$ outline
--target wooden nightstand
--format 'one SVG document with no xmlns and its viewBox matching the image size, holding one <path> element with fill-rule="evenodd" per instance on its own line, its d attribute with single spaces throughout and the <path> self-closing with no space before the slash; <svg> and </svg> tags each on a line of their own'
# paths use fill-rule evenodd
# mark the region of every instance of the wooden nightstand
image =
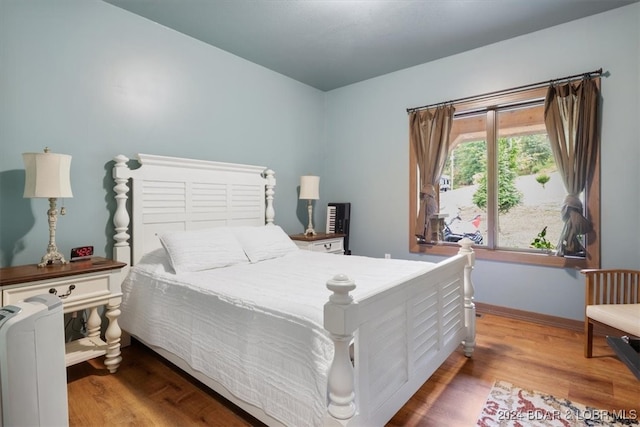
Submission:
<svg viewBox="0 0 640 427">
<path fill-rule="evenodd" d="M 87 322 L 87 335 L 83 338 L 67 343 L 65 361 L 68 366 L 106 354 L 105 365 L 111 373 L 115 373 L 121 362 L 120 342 L 121 332 L 117 320 L 122 297 L 119 286 L 119 272 L 126 264 L 99 257 L 94 257 L 90 259 L 62 265 L 39 267 L 35 264 L 20 266 L 1 268 L 0 273 L 1 306 L 12 304 L 32 296 L 47 293 L 57 294 L 63 302 L 63 313 L 70 313 L 86 309 L 90 310 Z M 97 309 L 104 305 L 109 323 L 105 333 L 106 342 L 100 338 L 101 318 Z"/>
<path fill-rule="evenodd" d="M 290 237 L 299 248 L 312 251 L 339 254 L 344 254 L 344 234 L 333 233 L 329 234 L 325 233 L 318 233 L 314 236 L 306 236 L 303 234 L 291 235 Z"/>
</svg>

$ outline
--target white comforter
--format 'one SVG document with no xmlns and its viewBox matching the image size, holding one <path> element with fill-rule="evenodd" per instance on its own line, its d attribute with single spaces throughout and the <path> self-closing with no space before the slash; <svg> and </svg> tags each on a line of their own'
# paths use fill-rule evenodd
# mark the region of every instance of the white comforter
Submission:
<svg viewBox="0 0 640 427">
<path fill-rule="evenodd" d="M 325 412 L 327 374 L 333 355 L 333 344 L 323 326 L 323 307 L 330 294 L 325 285 L 327 280 L 340 273 L 346 274 L 355 280 L 357 287 L 352 293 L 357 300 L 431 270 L 435 264 L 415 261 L 378 259 L 354 256 L 341 256 L 300 250 L 279 258 L 252 264 L 244 264 L 179 275 L 174 274 L 163 248 L 146 255 L 131 271 L 122 285 L 123 300 L 120 324 L 123 329 L 152 345 L 161 347 L 179 356 L 194 369 L 202 372 L 223 385 L 237 397 L 262 409 L 271 416 L 290 426 L 319 425 Z"/>
</svg>

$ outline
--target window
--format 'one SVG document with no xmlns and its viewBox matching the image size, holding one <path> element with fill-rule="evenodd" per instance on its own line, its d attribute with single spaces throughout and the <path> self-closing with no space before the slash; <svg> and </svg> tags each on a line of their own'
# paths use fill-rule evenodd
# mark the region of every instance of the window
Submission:
<svg viewBox="0 0 640 427">
<path fill-rule="evenodd" d="M 584 252 L 555 257 L 553 252 L 564 224 L 560 211 L 566 192 L 556 165 L 544 121 L 544 99 L 548 88 L 544 87 L 455 105 L 455 113 L 449 140 L 449 153 L 440 181 L 440 187 L 437 193 L 439 213 L 431 218 L 433 232 L 431 241 L 418 239 L 410 230 L 410 251 L 434 254 L 452 254 L 458 250 L 457 240 L 464 236 L 472 238 L 478 258 L 562 267 L 599 267 L 599 179 L 599 152 L 596 156 L 595 172 L 587 181 L 586 191 L 580 195 L 586 216 L 593 225 L 594 231 L 583 237 Z M 418 211 L 419 189 L 419 175 L 414 150 L 410 149 L 410 224 L 414 224 Z"/>
</svg>

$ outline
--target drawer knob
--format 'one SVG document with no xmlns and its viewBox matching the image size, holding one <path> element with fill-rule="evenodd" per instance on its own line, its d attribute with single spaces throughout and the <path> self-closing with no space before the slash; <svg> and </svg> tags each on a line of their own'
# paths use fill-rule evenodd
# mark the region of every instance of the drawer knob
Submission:
<svg viewBox="0 0 640 427">
<path fill-rule="evenodd" d="M 325 243 L 324 246 L 326 250 L 330 250 L 332 246 L 332 243 Z"/>
<path fill-rule="evenodd" d="M 69 285 L 68 290 L 65 294 L 59 295 L 57 296 L 62 299 L 63 299 L 71 295 L 72 291 L 74 290 L 76 286 L 74 284 L 70 284 L 72 285 Z M 49 291 L 50 294 L 57 295 L 57 290 L 54 288 L 50 288 Z"/>
</svg>

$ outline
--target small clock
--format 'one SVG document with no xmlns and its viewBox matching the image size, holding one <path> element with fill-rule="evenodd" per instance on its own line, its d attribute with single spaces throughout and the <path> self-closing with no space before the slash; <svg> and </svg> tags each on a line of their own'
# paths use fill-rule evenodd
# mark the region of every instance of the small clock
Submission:
<svg viewBox="0 0 640 427">
<path fill-rule="evenodd" d="M 80 246 L 82 247 L 78 247 L 71 249 L 71 252 L 70 261 L 74 261 L 87 259 L 91 257 L 93 254 L 93 250 L 94 250 L 93 246 Z"/>
</svg>

